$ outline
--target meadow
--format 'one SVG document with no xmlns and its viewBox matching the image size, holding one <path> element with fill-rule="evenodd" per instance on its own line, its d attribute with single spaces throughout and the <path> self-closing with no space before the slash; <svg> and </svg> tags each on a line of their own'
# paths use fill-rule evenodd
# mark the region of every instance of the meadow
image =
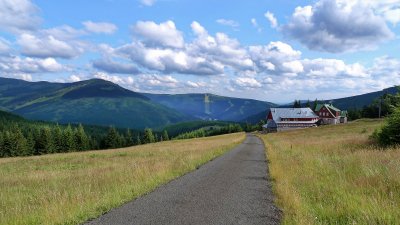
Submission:
<svg viewBox="0 0 400 225">
<path fill-rule="evenodd" d="M 44 155 L 42 156 L 7 158 L 0 159 L 0 224 L 78 224 L 100 215 L 126 202 L 152 191 L 157 187 L 189 172 L 194 170 L 203 164 L 224 153 L 242 142 L 245 137 L 244 133 L 232 134 L 203 138 L 162 142 L 120 149 Z"/>
<path fill-rule="evenodd" d="M 383 120 L 360 120 L 342 125 L 335 125 L 276 133 L 264 135 L 260 135 L 266 146 L 267 156 L 269 163 L 269 169 L 278 206 L 283 210 L 283 224 L 400 224 L 400 147 L 394 147 L 387 149 L 382 149 L 376 146 L 369 138 L 373 131 L 383 124 Z"/>
</svg>

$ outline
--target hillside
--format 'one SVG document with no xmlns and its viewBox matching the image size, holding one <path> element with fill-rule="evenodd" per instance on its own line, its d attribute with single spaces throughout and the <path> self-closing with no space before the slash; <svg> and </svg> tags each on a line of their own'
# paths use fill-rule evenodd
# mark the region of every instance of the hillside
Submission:
<svg viewBox="0 0 400 225">
<path fill-rule="evenodd" d="M 266 111 L 268 108 L 277 106 L 273 103 L 260 101 L 256 100 L 227 97 L 209 94 L 180 94 L 173 95 L 165 94 L 143 94 L 147 97 L 156 102 L 176 110 L 203 120 L 213 120 L 232 121 L 239 122 L 251 115 Z M 206 95 L 208 96 L 208 105 L 207 107 L 205 101 Z"/>
<path fill-rule="evenodd" d="M 63 123 L 79 123 L 108 126 L 112 125 L 116 127 L 142 129 L 146 127 L 158 127 L 183 121 L 193 119 L 191 117 L 162 105 L 149 100 L 146 96 L 130 91 L 110 82 L 98 79 L 95 79 L 73 83 L 28 82 L 14 79 L 0 78 L 0 103 L 1 109 L 15 113 L 29 119 L 49 121 Z"/>
<path fill-rule="evenodd" d="M 319 102 L 332 103 L 336 107 L 342 110 L 360 109 L 371 104 L 375 100 L 385 94 L 394 94 L 398 92 L 397 87 L 391 87 L 381 91 L 368 93 L 354 96 L 336 99 L 326 100 L 323 101 L 319 100 Z M 252 115 L 242 120 L 241 122 L 245 122 L 253 124 L 257 123 L 261 120 L 265 120 L 268 110 L 264 110 L 264 111 L 257 114 Z M 294 103 L 289 103 L 287 104 L 280 105 L 277 107 L 292 107 Z M 307 100 L 302 100 L 301 102 L 302 106 L 306 107 Z M 314 102 L 310 100 L 312 106 Z"/>
<path fill-rule="evenodd" d="M 337 107 L 340 109 L 344 110 L 355 109 L 359 109 L 365 106 L 369 105 L 376 99 L 380 97 L 385 94 L 396 94 L 398 91 L 397 87 L 390 87 L 392 88 L 388 88 L 381 91 L 374 92 L 348 97 L 323 101 L 326 102 L 331 102 Z"/>
</svg>

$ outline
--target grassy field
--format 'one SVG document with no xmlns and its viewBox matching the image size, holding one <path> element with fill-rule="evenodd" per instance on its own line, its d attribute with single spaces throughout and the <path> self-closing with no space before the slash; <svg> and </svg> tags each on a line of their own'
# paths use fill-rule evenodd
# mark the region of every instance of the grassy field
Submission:
<svg viewBox="0 0 400 225">
<path fill-rule="evenodd" d="M 277 202 L 284 212 L 283 224 L 400 224 L 400 148 L 395 148 L 384 150 L 374 147 L 367 138 L 373 131 L 383 123 L 379 120 L 361 120 L 344 125 L 328 126 L 264 135 L 260 135 L 266 144 L 271 176 L 274 182 L 274 191 L 277 197 Z"/>
<path fill-rule="evenodd" d="M 98 216 L 107 211 L 139 196 L 149 192 L 158 186 L 195 169 L 200 165 L 222 154 L 243 141 L 245 137 L 244 133 L 236 133 L 227 135 L 187 140 L 163 142 L 122 149 L 101 151 L 49 155 L 34 157 L 0 159 L 0 224 L 77 224 Z"/>
</svg>

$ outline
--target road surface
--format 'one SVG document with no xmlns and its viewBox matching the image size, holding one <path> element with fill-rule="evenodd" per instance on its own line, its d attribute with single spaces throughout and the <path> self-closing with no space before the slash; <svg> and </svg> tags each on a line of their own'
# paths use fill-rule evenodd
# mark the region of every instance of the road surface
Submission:
<svg viewBox="0 0 400 225">
<path fill-rule="evenodd" d="M 265 157 L 264 145 L 260 139 L 252 134 L 248 134 L 245 141 L 240 145 L 222 156 L 200 167 L 199 169 L 158 188 L 150 194 L 141 197 L 109 212 L 87 223 L 92 225 L 103 224 L 111 225 L 126 224 L 136 224 L 140 225 L 151 224 L 175 224 L 179 225 L 194 224 L 242 224 L 246 225 L 255 224 L 279 224 L 281 212 L 274 204 L 274 199 L 270 184 L 267 178 L 268 174 Z"/>
</svg>

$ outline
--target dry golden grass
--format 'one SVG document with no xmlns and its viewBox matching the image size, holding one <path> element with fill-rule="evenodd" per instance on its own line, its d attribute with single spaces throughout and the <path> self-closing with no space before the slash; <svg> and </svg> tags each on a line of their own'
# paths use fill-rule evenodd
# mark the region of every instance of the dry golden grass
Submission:
<svg viewBox="0 0 400 225">
<path fill-rule="evenodd" d="M 277 196 L 277 203 L 283 209 L 284 215 L 283 224 L 400 224 L 400 148 L 395 148 L 383 150 L 374 147 L 368 138 L 374 130 L 382 124 L 382 120 L 362 120 L 344 125 L 328 126 L 263 135 L 260 135 L 266 144 L 270 173 L 274 182 L 274 191 Z"/>
<path fill-rule="evenodd" d="M 164 142 L 114 150 L 59 154 L 21 158 L 14 158 L 0 159 L 0 224 L 77 224 L 98 216 L 107 211 L 139 196 L 149 192 L 158 186 L 195 169 L 200 165 L 222 154 L 243 141 L 245 137 L 244 133 L 238 133 L 211 137 L 195 139 Z"/>
</svg>

